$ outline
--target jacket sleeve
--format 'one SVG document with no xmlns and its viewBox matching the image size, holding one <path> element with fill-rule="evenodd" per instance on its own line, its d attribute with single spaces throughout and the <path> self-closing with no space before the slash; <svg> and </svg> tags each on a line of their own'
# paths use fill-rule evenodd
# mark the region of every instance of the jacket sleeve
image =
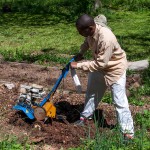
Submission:
<svg viewBox="0 0 150 150">
<path fill-rule="evenodd" d="M 77 69 L 81 69 L 85 71 L 93 72 L 99 70 L 103 70 L 107 65 L 109 61 L 112 56 L 113 48 L 113 44 L 110 42 L 104 42 L 102 43 L 101 43 L 98 45 L 99 49 L 98 47 L 98 52 L 99 53 L 95 54 L 95 59 L 93 61 L 89 61 L 78 63 L 77 64 Z"/>
<path fill-rule="evenodd" d="M 82 44 L 80 48 L 80 52 L 79 53 L 83 54 L 89 49 L 89 45 L 86 37 L 85 40 L 83 44 Z"/>
</svg>

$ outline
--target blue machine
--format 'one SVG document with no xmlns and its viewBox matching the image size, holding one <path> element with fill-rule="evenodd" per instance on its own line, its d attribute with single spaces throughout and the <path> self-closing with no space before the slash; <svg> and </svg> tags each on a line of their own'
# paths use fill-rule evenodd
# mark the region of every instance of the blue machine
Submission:
<svg viewBox="0 0 150 150">
<path fill-rule="evenodd" d="M 32 120 L 35 119 L 36 119 L 34 113 L 35 109 L 33 108 L 39 107 L 37 108 L 42 108 L 44 105 L 50 98 L 55 92 L 57 89 L 63 78 L 67 78 L 66 77 L 69 71 L 70 65 L 70 63 L 74 61 L 74 59 L 75 61 L 74 56 L 69 62 L 62 70 L 62 72 L 55 84 L 52 89 L 44 99 L 38 104 L 34 102 L 33 103 L 31 99 L 31 102 L 29 102 L 24 98 L 25 99 L 20 99 L 15 106 L 12 107 L 14 108 L 12 109 L 21 111 L 26 114 L 28 118 Z"/>
</svg>

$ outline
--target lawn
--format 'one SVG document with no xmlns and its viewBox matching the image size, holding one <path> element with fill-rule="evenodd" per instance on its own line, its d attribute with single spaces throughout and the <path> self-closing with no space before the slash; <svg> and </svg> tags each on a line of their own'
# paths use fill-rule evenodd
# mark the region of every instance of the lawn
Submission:
<svg viewBox="0 0 150 150">
<path fill-rule="evenodd" d="M 53 15 L 41 15 L 25 14 L 17 13 L 13 14 L 12 13 L 8 14 L 1 14 L 0 19 L 0 53 L 4 56 L 6 60 L 13 61 L 23 61 L 40 63 L 51 62 L 65 63 L 69 60 L 63 57 L 65 53 L 68 59 L 69 55 L 73 55 L 79 51 L 80 45 L 84 39 L 77 33 L 74 22 L 68 21 L 65 20 Z M 127 53 L 128 60 L 133 60 L 150 59 L 150 27 L 149 29 L 150 21 L 150 12 L 146 11 L 146 12 L 117 11 L 116 11 L 112 10 L 105 14 L 108 19 L 108 24 L 117 37 L 122 47 Z"/>
</svg>

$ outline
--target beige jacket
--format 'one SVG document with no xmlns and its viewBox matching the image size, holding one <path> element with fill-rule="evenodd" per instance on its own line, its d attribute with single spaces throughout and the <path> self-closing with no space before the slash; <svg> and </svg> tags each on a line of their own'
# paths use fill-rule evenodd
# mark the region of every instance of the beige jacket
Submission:
<svg viewBox="0 0 150 150">
<path fill-rule="evenodd" d="M 127 68 L 127 64 L 126 55 L 124 51 L 125 50 L 122 50 L 115 36 L 109 28 L 103 27 L 100 25 L 96 24 L 96 29 L 94 35 L 92 36 L 87 37 L 81 47 L 80 53 L 83 54 L 89 49 L 92 51 L 93 56 L 94 60 L 93 61 L 89 61 L 81 62 L 77 63 L 77 68 L 82 70 L 91 72 L 98 71 L 102 72 L 104 74 L 105 80 L 107 85 L 110 85 L 116 82 L 123 74 Z"/>
</svg>

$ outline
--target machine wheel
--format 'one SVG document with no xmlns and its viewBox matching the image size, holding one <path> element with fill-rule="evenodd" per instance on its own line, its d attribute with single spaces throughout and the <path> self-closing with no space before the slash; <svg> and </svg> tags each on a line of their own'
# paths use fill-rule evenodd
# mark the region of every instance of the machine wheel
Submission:
<svg viewBox="0 0 150 150">
<path fill-rule="evenodd" d="M 38 131 L 43 131 L 44 130 L 43 123 L 42 121 L 36 121 L 32 124 L 32 128 L 33 128 Z"/>
<path fill-rule="evenodd" d="M 45 119 L 46 117 L 46 112 L 44 108 L 40 107 L 36 107 L 34 110 L 34 115 L 37 121 L 40 121 Z"/>
</svg>

